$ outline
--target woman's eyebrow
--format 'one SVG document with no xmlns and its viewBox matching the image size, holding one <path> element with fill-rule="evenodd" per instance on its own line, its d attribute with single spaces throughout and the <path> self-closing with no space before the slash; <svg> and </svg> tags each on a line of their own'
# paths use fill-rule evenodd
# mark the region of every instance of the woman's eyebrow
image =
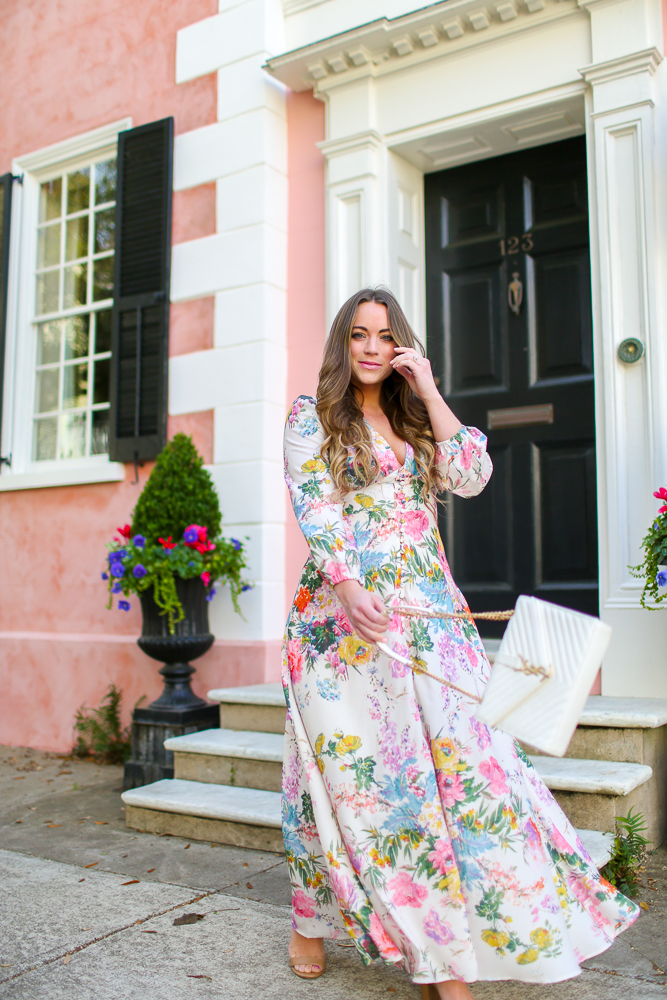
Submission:
<svg viewBox="0 0 667 1000">
<path fill-rule="evenodd" d="M 356 329 L 367 333 L 369 331 L 366 327 L 358 325 L 353 326 L 353 333 Z M 381 333 L 391 333 L 390 328 L 384 328 L 379 331 Z"/>
</svg>

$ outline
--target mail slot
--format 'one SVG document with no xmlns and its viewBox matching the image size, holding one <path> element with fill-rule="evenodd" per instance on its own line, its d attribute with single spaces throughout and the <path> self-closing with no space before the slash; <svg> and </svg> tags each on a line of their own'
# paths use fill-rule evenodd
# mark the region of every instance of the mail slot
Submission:
<svg viewBox="0 0 667 1000">
<path fill-rule="evenodd" d="M 487 426 L 490 430 L 538 425 L 553 424 L 554 420 L 553 413 L 553 404 L 544 404 L 531 406 L 497 409 L 487 411 Z"/>
</svg>

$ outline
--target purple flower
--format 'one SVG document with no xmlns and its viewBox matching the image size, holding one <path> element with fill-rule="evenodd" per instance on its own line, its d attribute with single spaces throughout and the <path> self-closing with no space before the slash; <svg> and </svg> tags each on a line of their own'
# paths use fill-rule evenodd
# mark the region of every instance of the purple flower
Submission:
<svg viewBox="0 0 667 1000">
<path fill-rule="evenodd" d="M 108 580 L 109 578 L 108 574 L 104 572 L 101 573 L 101 578 L 104 580 Z"/>
<path fill-rule="evenodd" d="M 121 562 L 116 560 L 111 563 L 110 570 L 112 576 L 117 577 L 122 577 L 125 573 L 125 569 Z"/>
<path fill-rule="evenodd" d="M 187 543 L 195 543 L 199 541 L 199 534 L 197 528 L 193 527 L 189 527 L 184 533 L 184 541 Z"/>
<path fill-rule="evenodd" d="M 195 563 L 193 561 L 189 561 L 188 566 L 193 567 L 195 566 Z"/>
<path fill-rule="evenodd" d="M 114 551 L 109 554 L 109 562 L 112 563 L 121 560 L 127 556 L 127 550 L 123 549 L 118 550 Z"/>
<path fill-rule="evenodd" d="M 239 551 L 241 549 L 242 545 L 242 544 L 239 540 L 233 538 L 229 540 L 232 542 L 231 543 L 235 549 L 235 550 Z"/>
<path fill-rule="evenodd" d="M 252 589 L 252 585 L 247 583 L 242 586 L 241 591 L 242 592 Z"/>
<path fill-rule="evenodd" d="M 206 600 L 210 602 L 216 593 L 216 589 L 212 586 L 209 592 L 206 597 Z"/>
<path fill-rule="evenodd" d="M 125 600 L 119 600 L 118 605 L 118 609 L 124 611 L 129 611 L 131 606 L 129 602 Z"/>
<path fill-rule="evenodd" d="M 122 586 L 119 582 L 115 582 L 112 586 L 111 591 L 112 593 L 117 594 L 121 592 L 122 592 Z"/>
<path fill-rule="evenodd" d="M 147 571 L 142 564 L 137 564 L 133 569 L 133 573 L 134 577 L 138 579 L 143 577 L 147 575 Z"/>
<path fill-rule="evenodd" d="M 141 548 L 145 548 L 145 537 L 138 534 L 133 537 L 132 542 L 135 547 Z"/>
<path fill-rule="evenodd" d="M 667 587 L 667 571 L 661 570 L 657 575 L 656 579 L 659 587 Z"/>
</svg>

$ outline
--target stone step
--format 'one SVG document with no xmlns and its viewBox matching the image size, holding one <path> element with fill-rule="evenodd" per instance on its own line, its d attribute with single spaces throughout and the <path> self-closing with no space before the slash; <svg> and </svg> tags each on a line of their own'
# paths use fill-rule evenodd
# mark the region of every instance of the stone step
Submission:
<svg viewBox="0 0 667 1000">
<path fill-rule="evenodd" d="M 165 748 L 174 753 L 174 778 L 224 785 L 237 786 L 280 793 L 281 784 L 284 736 L 279 734 L 227 729 L 213 729 L 165 740 Z"/>
<path fill-rule="evenodd" d="M 568 748 L 566 757 L 616 761 L 648 765 L 657 770 L 667 766 L 667 699 L 631 698 L 617 698 L 598 696 L 589 696 L 576 731 Z"/>
<path fill-rule="evenodd" d="M 283 850 L 281 827 L 281 797 L 279 793 L 192 781 L 175 778 L 162 780 L 146 786 L 124 792 L 122 798 L 125 804 L 127 825 L 141 831 L 187 837 L 192 839 L 279 852 Z M 577 830 L 579 837 L 597 867 L 601 867 L 609 858 L 613 836 L 593 830 Z"/>
<path fill-rule="evenodd" d="M 281 683 L 268 683 L 231 688 L 215 689 L 208 692 L 209 700 L 220 703 L 220 727 L 224 729 L 283 734 L 285 729 L 286 705 Z"/>
<path fill-rule="evenodd" d="M 277 792 L 214 784 L 174 778 L 162 780 L 143 787 L 129 790 L 121 794 L 126 808 L 126 822 L 129 827 L 146 832 L 165 834 L 267 851 L 283 852 L 281 825 L 281 795 Z"/>
<path fill-rule="evenodd" d="M 660 816 L 653 807 L 656 781 L 651 781 L 653 770 L 647 765 L 586 759 L 556 758 L 530 755 L 534 766 L 574 826 L 610 833 L 615 830 L 615 817 L 627 814 L 630 808 L 643 813 L 648 825 L 647 835 L 655 846 L 659 846 L 663 836 Z"/>
</svg>

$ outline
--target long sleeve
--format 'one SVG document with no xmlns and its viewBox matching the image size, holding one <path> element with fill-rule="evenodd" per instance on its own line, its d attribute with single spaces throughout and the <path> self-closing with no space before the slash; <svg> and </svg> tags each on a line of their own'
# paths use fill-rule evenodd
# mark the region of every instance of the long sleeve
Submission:
<svg viewBox="0 0 667 1000">
<path fill-rule="evenodd" d="M 343 503 L 334 501 L 335 490 L 328 466 L 320 456 L 320 448 L 324 439 L 324 432 L 315 410 L 315 399 L 301 395 L 294 403 L 286 422 L 284 437 L 285 478 L 290 494 L 295 515 L 309 547 L 311 557 L 318 571 L 332 585 L 351 579 L 362 582 L 359 556 L 352 532 L 343 514 Z"/>
<path fill-rule="evenodd" d="M 442 480 L 443 488 L 459 496 L 467 498 L 477 495 L 483 490 L 489 480 L 493 470 L 492 463 L 486 448 L 487 440 L 486 436 L 476 428 L 463 426 L 452 438 L 436 444 L 436 464 Z"/>
</svg>

